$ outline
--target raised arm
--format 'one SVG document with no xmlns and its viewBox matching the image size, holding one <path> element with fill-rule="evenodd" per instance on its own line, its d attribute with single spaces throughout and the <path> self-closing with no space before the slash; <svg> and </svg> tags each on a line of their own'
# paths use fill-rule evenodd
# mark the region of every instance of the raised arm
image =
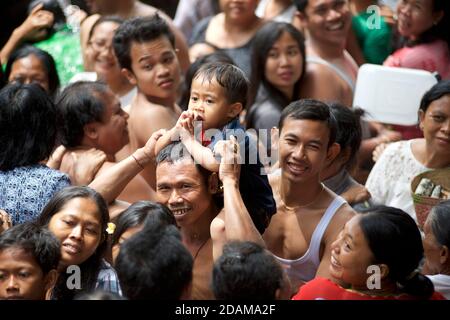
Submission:
<svg viewBox="0 0 450 320">
<path fill-rule="evenodd" d="M 215 148 L 215 152 L 221 155 L 221 160 L 219 173 L 219 177 L 223 184 L 224 200 L 224 209 L 213 221 L 211 225 L 211 236 L 213 240 L 213 255 L 214 259 L 218 258 L 221 254 L 223 245 L 229 240 L 252 241 L 265 247 L 265 243 L 261 235 L 256 228 L 246 207 L 242 199 L 239 189 L 239 184 L 240 168 L 239 159 L 240 155 L 239 150 L 239 145 L 235 137 L 232 135 L 230 140 L 222 141 L 218 142 Z"/>
<path fill-rule="evenodd" d="M 115 200 L 129 182 L 147 165 L 155 160 L 155 150 L 154 150 L 157 140 L 164 134 L 165 130 L 158 130 L 152 134 L 144 147 L 138 149 L 128 157 L 106 170 L 93 180 L 89 186 L 94 189 L 102 195 L 107 203 L 110 203 Z"/>
<path fill-rule="evenodd" d="M 33 9 L 25 21 L 18 27 L 14 30 L 7 42 L 1 50 L 0 59 L 3 63 L 7 63 L 10 55 L 22 42 L 29 40 L 35 40 L 42 39 L 46 34 L 46 29 L 52 25 L 54 21 L 54 15 L 50 11 L 42 10 L 43 6 L 42 3 L 33 8 Z"/>
</svg>

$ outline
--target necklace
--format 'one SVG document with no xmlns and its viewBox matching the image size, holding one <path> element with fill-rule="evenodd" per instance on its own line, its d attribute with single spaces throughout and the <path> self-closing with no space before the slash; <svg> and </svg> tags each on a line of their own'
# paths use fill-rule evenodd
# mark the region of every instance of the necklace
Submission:
<svg viewBox="0 0 450 320">
<path fill-rule="evenodd" d="M 196 252 L 194 256 L 193 255 L 193 260 L 195 261 L 200 251 L 205 245 L 209 240 L 211 238 L 207 238 L 199 247 Z"/>
<path fill-rule="evenodd" d="M 312 201 L 308 203 L 303 205 L 299 205 L 291 207 L 292 206 L 287 206 L 282 198 L 281 189 L 281 184 L 279 185 L 278 190 L 280 198 L 280 202 L 281 201 L 283 206 L 289 211 L 294 211 L 299 208 L 302 208 L 307 207 L 316 202 L 325 188 L 322 182 L 321 184 L 321 188 L 320 192 L 317 195 Z"/>
</svg>

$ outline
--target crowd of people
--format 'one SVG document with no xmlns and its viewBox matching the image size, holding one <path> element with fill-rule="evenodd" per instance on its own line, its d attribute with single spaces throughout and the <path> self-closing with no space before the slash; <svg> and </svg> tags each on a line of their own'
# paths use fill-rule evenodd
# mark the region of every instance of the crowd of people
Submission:
<svg viewBox="0 0 450 320">
<path fill-rule="evenodd" d="M 173 19 L 162 10 L 137 0 L 86 1 L 85 12 L 75 5 L 61 8 L 56 0 L 30 1 L 28 18 L 14 30 L 0 50 L 0 104 L 0 299 L 63 300 L 84 299 L 215 300 L 450 300 L 450 4 L 445 0 L 180 0 Z M 364 110 L 352 105 L 359 67 L 365 63 L 427 71 L 436 75 L 437 83 L 429 88 L 417 104 L 417 126 L 404 126 L 367 120 Z M 428 205 L 424 222 L 418 217 L 412 182 L 418 175 L 439 171 L 441 176 L 437 199 Z M 46 50 L 49 42 L 60 42 L 60 50 Z"/>
</svg>

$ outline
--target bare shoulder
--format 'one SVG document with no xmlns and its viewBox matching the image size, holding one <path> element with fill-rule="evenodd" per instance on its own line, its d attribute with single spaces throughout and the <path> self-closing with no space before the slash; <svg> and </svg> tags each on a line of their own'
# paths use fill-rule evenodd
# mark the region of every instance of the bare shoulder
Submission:
<svg viewBox="0 0 450 320">
<path fill-rule="evenodd" d="M 333 242 L 344 227 L 347 221 L 349 221 L 356 213 L 348 203 L 344 203 L 338 210 L 333 217 L 328 226 L 325 236 L 326 242 Z"/>
<path fill-rule="evenodd" d="M 336 100 L 340 97 L 341 85 L 341 79 L 328 67 L 320 64 L 314 63 L 309 63 L 306 70 L 305 79 L 302 83 L 300 93 L 301 91 L 301 97 L 306 98 L 312 98 L 324 100 Z M 324 85 L 325 83 L 334 85 Z"/>
</svg>

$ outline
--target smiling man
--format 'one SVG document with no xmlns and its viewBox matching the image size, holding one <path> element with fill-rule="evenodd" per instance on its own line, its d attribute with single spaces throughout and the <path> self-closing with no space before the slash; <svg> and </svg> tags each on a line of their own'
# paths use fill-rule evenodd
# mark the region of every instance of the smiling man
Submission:
<svg viewBox="0 0 450 320">
<path fill-rule="evenodd" d="M 296 6 L 298 11 L 297 13 L 307 34 L 307 67 L 304 84 L 301 91 L 301 96 L 305 98 L 312 98 L 324 101 L 338 101 L 348 106 L 352 106 L 353 94 L 358 68 L 356 63 L 349 53 L 345 50 L 347 38 L 351 25 L 351 13 L 349 7 L 348 0 L 294 0 Z"/>
<path fill-rule="evenodd" d="M 157 164 L 156 174 L 157 180 L 157 198 L 159 202 L 168 206 L 174 214 L 177 224 L 180 228 L 182 242 L 192 255 L 194 260 L 191 299 L 215 299 L 210 285 L 214 260 L 221 255 L 223 245 L 226 241 L 233 240 L 252 241 L 264 246 L 264 243 L 251 218 L 242 200 L 239 190 L 239 179 L 240 167 L 239 162 L 232 156 L 238 156 L 238 152 L 230 154 L 225 152 L 238 146 L 236 140 L 222 141 L 215 151 L 222 156 L 219 171 L 219 176 L 194 163 L 192 156 L 184 149 L 182 143 L 172 143 L 160 151 L 156 160 Z M 220 194 L 219 177 L 223 184 L 223 199 Z"/>
<path fill-rule="evenodd" d="M 272 252 L 285 269 L 291 281 L 292 289 L 295 293 L 301 285 L 317 276 L 329 277 L 329 267 L 331 255 L 331 245 L 334 241 L 346 222 L 353 216 L 354 212 L 346 202 L 326 187 L 320 181 L 320 174 L 327 160 L 334 158 L 340 147 L 335 143 L 336 129 L 335 119 L 331 116 L 329 106 L 319 101 L 313 100 L 300 100 L 290 104 L 282 113 L 279 126 L 280 130 L 279 151 L 280 174 L 275 173 L 270 177 L 270 181 L 277 206 L 277 213 L 273 215 L 270 223 L 263 236 L 268 249 Z"/>
</svg>

